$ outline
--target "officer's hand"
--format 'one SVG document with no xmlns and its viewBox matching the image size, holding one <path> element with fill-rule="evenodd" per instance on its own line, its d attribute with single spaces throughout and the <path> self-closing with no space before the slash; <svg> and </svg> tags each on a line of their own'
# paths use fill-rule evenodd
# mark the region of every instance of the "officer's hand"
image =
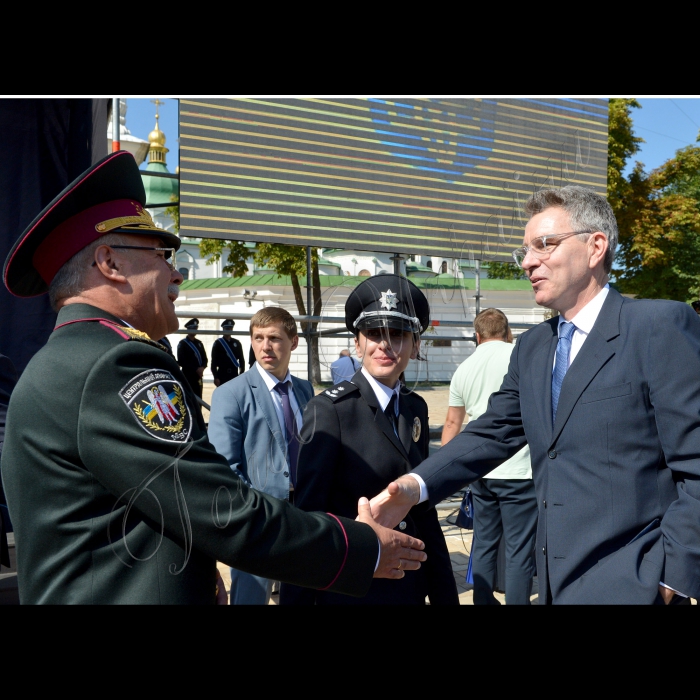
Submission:
<svg viewBox="0 0 700 700">
<path fill-rule="evenodd" d="M 371 499 L 370 504 L 372 516 L 377 523 L 389 528 L 394 528 L 404 519 L 409 511 L 420 499 L 420 487 L 415 478 L 403 476 L 397 480 L 390 483 L 386 489 Z"/>
<path fill-rule="evenodd" d="M 380 547 L 380 559 L 374 574 L 374 578 L 382 578 L 399 579 L 403 578 L 406 570 L 415 570 L 420 568 L 421 562 L 427 560 L 427 555 L 422 551 L 425 546 L 422 541 L 399 532 L 383 527 L 374 521 L 372 517 L 368 500 L 364 497 L 359 499 L 357 520 L 366 524 L 373 528 L 378 538 Z"/>
<path fill-rule="evenodd" d="M 228 605 L 228 595 L 226 591 L 225 585 L 221 576 L 217 570 L 217 578 L 216 585 L 217 589 L 216 598 L 216 605 Z"/>
<path fill-rule="evenodd" d="M 214 383 L 216 387 L 220 386 L 221 382 L 220 381 L 218 378 L 215 378 L 214 381 Z"/>
<path fill-rule="evenodd" d="M 202 377 L 205 369 L 205 367 L 198 367 L 196 370 L 196 372 L 200 378 Z"/>
</svg>

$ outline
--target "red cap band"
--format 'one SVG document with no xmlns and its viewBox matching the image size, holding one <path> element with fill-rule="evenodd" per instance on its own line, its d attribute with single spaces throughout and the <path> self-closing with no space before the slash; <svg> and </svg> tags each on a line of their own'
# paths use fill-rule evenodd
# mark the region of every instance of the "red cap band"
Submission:
<svg viewBox="0 0 700 700">
<path fill-rule="evenodd" d="M 134 225 L 135 221 L 117 221 L 125 217 L 132 219 L 146 215 L 141 204 L 133 200 L 126 199 L 111 201 L 93 206 L 68 219 L 51 232 L 38 247 L 33 257 L 33 265 L 46 284 L 50 284 L 59 269 L 78 252 L 99 238 L 113 230 L 126 225 Z M 97 230 L 99 224 L 106 224 Z"/>
</svg>

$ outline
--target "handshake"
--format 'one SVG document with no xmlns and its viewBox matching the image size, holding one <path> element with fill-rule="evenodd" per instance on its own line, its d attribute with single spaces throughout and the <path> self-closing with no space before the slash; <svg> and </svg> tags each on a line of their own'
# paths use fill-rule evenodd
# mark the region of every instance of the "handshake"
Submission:
<svg viewBox="0 0 700 700">
<path fill-rule="evenodd" d="M 422 562 L 428 558 L 423 550 L 425 546 L 422 541 L 394 530 L 420 498 L 420 486 L 414 478 L 404 476 L 388 485 L 386 489 L 369 501 L 364 497 L 359 500 L 357 521 L 365 523 L 374 529 L 380 545 L 380 554 L 378 563 L 373 578 L 402 579 L 406 570 L 415 570 L 420 568 Z"/>
</svg>

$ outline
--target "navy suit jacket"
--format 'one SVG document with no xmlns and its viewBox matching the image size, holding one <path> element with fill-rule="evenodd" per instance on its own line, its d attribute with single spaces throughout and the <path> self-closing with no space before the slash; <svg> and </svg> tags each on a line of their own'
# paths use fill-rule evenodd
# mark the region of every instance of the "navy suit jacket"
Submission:
<svg viewBox="0 0 700 700">
<path fill-rule="evenodd" d="M 218 453 L 224 456 L 233 470 L 249 485 L 258 490 L 281 499 L 288 499 L 290 483 L 286 440 L 281 428 L 269 390 L 256 367 L 221 385 L 213 392 L 208 429 L 208 437 Z M 302 411 L 314 393 L 310 382 L 291 376 L 293 391 L 299 407 Z"/>
<path fill-rule="evenodd" d="M 519 338 L 500 391 L 492 395 L 487 412 L 466 426 L 464 431 L 415 470 L 426 481 L 432 505 L 485 474 L 528 443 L 539 505 L 539 518 L 536 549 L 540 600 L 558 603 L 655 603 L 659 581 L 691 597 L 700 597 L 700 319 L 688 305 L 666 300 L 628 300 L 611 288 L 595 324 L 564 378 L 554 427 L 551 418 L 552 366 L 557 343 L 557 317 L 532 329 Z"/>
</svg>

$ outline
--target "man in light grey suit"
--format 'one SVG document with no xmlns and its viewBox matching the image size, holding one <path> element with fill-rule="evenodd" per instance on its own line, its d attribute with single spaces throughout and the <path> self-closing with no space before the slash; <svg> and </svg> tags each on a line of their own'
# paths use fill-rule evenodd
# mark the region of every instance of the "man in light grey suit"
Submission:
<svg viewBox="0 0 700 700">
<path fill-rule="evenodd" d="M 314 393 L 310 382 L 291 376 L 288 368 L 292 353 L 298 346 L 297 324 L 287 311 L 279 307 L 268 307 L 257 312 L 250 320 L 251 341 L 256 361 L 249 371 L 218 387 L 213 393 L 208 432 L 209 440 L 244 482 L 258 490 L 283 500 L 293 500 L 299 442 L 298 438 L 302 425 L 302 412 Z M 231 568 L 230 604 L 269 604 L 273 581 Z"/>
<path fill-rule="evenodd" d="M 426 499 L 433 505 L 493 469 L 528 442 L 538 503 L 537 562 L 540 602 L 559 604 L 680 604 L 700 595 L 700 321 L 689 305 L 665 300 L 637 300 L 624 298 L 607 284 L 617 242 L 617 224 L 607 200 L 588 189 L 572 186 L 537 192 L 528 200 L 524 245 L 513 253 L 532 284 L 537 304 L 559 311 L 560 316 L 530 329 L 518 341 L 501 388 L 491 396 L 488 410 L 441 450 L 373 499 L 372 510 L 384 524 L 395 524 L 410 507 Z"/>
</svg>

